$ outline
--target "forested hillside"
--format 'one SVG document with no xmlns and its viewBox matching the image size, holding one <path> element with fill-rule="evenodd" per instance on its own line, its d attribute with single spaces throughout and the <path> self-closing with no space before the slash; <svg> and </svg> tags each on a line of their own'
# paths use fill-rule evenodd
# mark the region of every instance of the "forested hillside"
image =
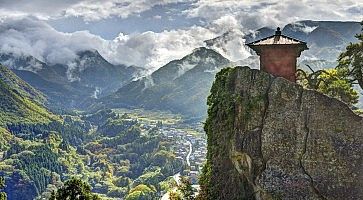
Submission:
<svg viewBox="0 0 363 200">
<path fill-rule="evenodd" d="M 151 191 L 147 196 L 154 197 L 160 196 L 160 192 L 167 190 L 168 186 L 167 178 L 182 170 L 184 165 L 182 160 L 177 158 L 171 150 L 171 142 L 160 133 L 158 128 L 141 126 L 137 119 L 108 110 L 103 110 L 96 113 L 58 116 L 51 113 L 38 102 L 43 99 L 43 95 L 25 83 L 9 70 L 3 68 L 1 72 L 0 89 L 1 114 L 0 135 L 0 177 L 5 177 L 5 189 L 8 199 L 32 199 L 39 197 L 50 198 L 51 192 L 60 186 L 66 180 L 76 176 L 88 182 L 92 188 L 92 192 L 97 193 L 104 197 L 120 197 L 145 195 L 143 190 Z M 16 87 L 12 87 L 14 82 L 18 83 Z M 33 97 L 33 93 L 39 95 Z"/>
<path fill-rule="evenodd" d="M 48 111 L 42 104 L 46 101 L 44 96 L 39 92 L 19 78 L 13 73 L 4 66 L 0 65 L 0 119 L 0 124 L 4 125 L 7 123 L 25 122 L 34 123 L 34 122 L 45 123 L 58 119 L 58 117 Z"/>
</svg>

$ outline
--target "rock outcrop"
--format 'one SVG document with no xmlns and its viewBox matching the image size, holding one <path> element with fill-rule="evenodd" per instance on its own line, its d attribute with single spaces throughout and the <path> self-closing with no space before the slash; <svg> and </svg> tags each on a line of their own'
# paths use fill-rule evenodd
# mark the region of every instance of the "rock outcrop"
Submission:
<svg viewBox="0 0 363 200">
<path fill-rule="evenodd" d="M 242 67 L 224 69 L 218 73 L 208 98 L 208 118 L 205 125 L 205 130 L 208 136 L 208 148 L 207 163 L 204 168 L 201 180 L 201 199 L 225 200 L 246 199 L 363 199 L 363 175 L 362 154 L 363 118 L 356 115 L 344 103 L 312 90 L 306 90 L 301 87 L 282 78 L 276 78 L 264 72 Z"/>
</svg>

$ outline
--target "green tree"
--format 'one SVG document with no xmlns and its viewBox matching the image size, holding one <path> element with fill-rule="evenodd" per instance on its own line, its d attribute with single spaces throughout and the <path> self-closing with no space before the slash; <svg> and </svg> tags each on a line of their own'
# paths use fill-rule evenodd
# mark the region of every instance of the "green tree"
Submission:
<svg viewBox="0 0 363 200">
<path fill-rule="evenodd" d="M 169 200 L 182 200 L 182 199 L 179 193 L 174 191 L 170 191 L 169 194 Z"/>
<path fill-rule="evenodd" d="M 193 200 L 195 199 L 194 194 L 194 192 L 191 181 L 188 177 L 181 176 L 180 179 L 180 186 L 179 184 L 178 188 L 182 195 L 184 200 Z"/>
<path fill-rule="evenodd" d="M 353 89 L 353 84 L 349 79 L 347 75 L 347 70 L 342 68 L 331 69 L 314 71 L 308 66 L 312 71 L 310 74 L 302 70 L 298 70 L 298 82 L 308 89 L 313 89 L 332 97 L 334 97 L 346 103 L 351 106 L 357 103 L 359 97 L 358 92 Z"/>
<path fill-rule="evenodd" d="M 338 59 L 339 65 L 338 63 L 337 69 L 344 69 L 347 71 L 347 75 L 350 81 L 350 82 L 359 84 L 359 85 L 363 90 L 363 32 L 360 33 L 355 36 L 358 39 L 358 43 L 351 43 L 346 47 L 346 51 L 340 54 L 339 58 Z M 361 23 L 362 27 L 363 27 L 363 20 Z"/>
<path fill-rule="evenodd" d="M 146 185 L 142 184 L 141 184 L 130 190 L 129 194 L 126 196 L 125 200 L 149 200 L 154 199 L 154 198 L 156 195 L 156 191 L 152 186 L 151 188 Z"/>
<path fill-rule="evenodd" d="M 3 190 L 5 187 L 5 179 L 2 177 L 0 177 L 0 190 Z M 0 200 L 6 200 L 7 198 L 7 196 L 5 192 L 0 192 Z"/>
<path fill-rule="evenodd" d="M 66 181 L 63 187 L 59 188 L 56 192 L 54 190 L 51 196 L 50 200 L 100 200 L 101 198 L 91 192 L 91 188 L 89 184 L 79 179 L 75 178 L 71 178 L 71 179 Z"/>
<path fill-rule="evenodd" d="M 358 92 L 353 89 L 353 85 L 352 84 L 347 78 L 345 70 L 337 69 L 329 69 L 325 71 L 328 73 L 323 73 L 318 77 L 323 80 L 319 86 L 318 91 L 319 91 L 330 96 L 335 97 L 348 104 L 348 105 L 352 105 L 358 103 L 359 95 L 358 97 Z"/>
</svg>

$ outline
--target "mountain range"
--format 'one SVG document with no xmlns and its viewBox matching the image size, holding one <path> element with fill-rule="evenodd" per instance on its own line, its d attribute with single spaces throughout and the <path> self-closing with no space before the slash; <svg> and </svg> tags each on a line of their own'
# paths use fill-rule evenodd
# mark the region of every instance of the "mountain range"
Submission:
<svg viewBox="0 0 363 200">
<path fill-rule="evenodd" d="M 209 93 L 209 89 L 217 72 L 224 67 L 228 66 L 231 62 L 213 50 L 203 47 L 195 49 L 195 51 L 179 60 L 172 61 L 160 68 L 149 76 L 143 78 L 132 82 L 123 87 L 113 94 L 109 96 L 100 99 L 99 102 L 108 107 L 125 107 L 123 106 L 142 107 L 148 109 L 168 110 L 174 112 L 199 117 L 200 113 L 206 114 L 206 105 L 205 100 Z"/>
<path fill-rule="evenodd" d="M 39 100 L 46 103 L 49 108 L 62 110 L 73 109 L 88 109 L 128 107 L 139 107 L 150 109 L 166 110 L 187 115 L 193 118 L 203 118 L 206 114 L 206 100 L 215 75 L 222 68 L 231 65 L 246 65 L 257 69 L 259 65 L 258 56 L 245 46 L 243 42 L 247 43 L 274 34 L 275 28 L 265 27 L 244 35 L 240 30 L 231 30 L 218 37 L 205 41 L 205 47 L 198 48 L 181 59 L 171 61 L 151 74 L 137 79 L 142 72 L 141 68 L 133 66 L 119 65 L 112 64 L 106 60 L 95 50 L 91 50 L 78 52 L 77 59 L 65 62 L 68 64 L 52 64 L 41 61 L 30 55 L 26 56 L 20 56 L 9 53 L 0 53 L 0 62 L 6 66 L 22 79 L 30 85 L 45 94 L 47 101 Z M 357 41 L 354 35 L 360 32 L 362 26 L 357 22 L 309 21 L 299 21 L 285 26 L 282 30 L 282 34 L 307 42 L 309 49 L 302 54 L 299 60 L 300 65 L 303 69 L 306 63 L 316 69 L 335 67 L 337 57 L 344 49 L 347 44 Z"/>
<path fill-rule="evenodd" d="M 83 51 L 78 53 L 78 57 L 74 60 L 70 61 L 66 64 L 48 64 L 37 59 L 32 56 L 19 56 L 9 53 L 0 55 L 0 62 L 7 66 L 17 75 L 31 85 L 46 95 L 48 99 L 48 105 L 52 108 L 77 108 L 85 99 L 98 97 L 110 94 L 125 84 L 132 80 L 138 69 L 134 67 L 128 67 L 124 65 L 114 65 L 105 60 L 98 52 L 89 50 L 90 51 Z"/>
</svg>

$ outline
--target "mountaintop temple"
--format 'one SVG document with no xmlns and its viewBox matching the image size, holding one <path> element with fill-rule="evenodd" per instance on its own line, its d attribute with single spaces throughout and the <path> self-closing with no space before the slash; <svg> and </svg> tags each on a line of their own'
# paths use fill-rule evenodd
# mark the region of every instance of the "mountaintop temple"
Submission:
<svg viewBox="0 0 363 200">
<path fill-rule="evenodd" d="M 293 82 L 296 82 L 296 67 L 297 59 L 301 54 L 301 52 L 308 49 L 308 48 L 305 42 L 283 35 L 282 34 L 280 28 L 278 27 L 274 35 L 246 44 L 251 48 L 260 56 L 260 69 L 271 74 L 279 77 L 283 77 Z"/>
</svg>

